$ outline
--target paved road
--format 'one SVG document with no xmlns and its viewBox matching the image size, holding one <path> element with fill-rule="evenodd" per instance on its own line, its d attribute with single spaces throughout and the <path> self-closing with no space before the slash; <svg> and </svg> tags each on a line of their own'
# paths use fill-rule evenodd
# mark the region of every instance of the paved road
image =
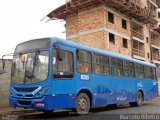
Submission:
<svg viewBox="0 0 160 120">
<path fill-rule="evenodd" d="M 41 120 L 51 119 L 52 120 L 72 120 L 108 120 L 127 119 L 144 119 L 142 120 L 149 119 L 149 120 L 156 119 L 160 119 L 160 98 L 158 98 L 152 101 L 146 102 L 145 102 L 142 107 L 131 107 L 128 105 L 120 105 L 117 107 L 112 108 L 110 107 L 100 108 L 92 109 L 89 115 L 81 116 L 76 115 L 71 113 L 68 111 L 63 111 L 63 112 L 58 111 L 54 112 L 50 115 L 46 115 L 41 112 L 32 113 L 28 114 L 19 115 L 18 118 L 18 120 L 26 119 Z"/>
</svg>

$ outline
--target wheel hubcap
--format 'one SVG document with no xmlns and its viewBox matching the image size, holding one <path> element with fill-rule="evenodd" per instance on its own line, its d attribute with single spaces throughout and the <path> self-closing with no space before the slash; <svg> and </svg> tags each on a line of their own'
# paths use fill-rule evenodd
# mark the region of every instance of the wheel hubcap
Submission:
<svg viewBox="0 0 160 120">
<path fill-rule="evenodd" d="M 87 100 L 85 98 L 81 98 L 78 103 L 78 104 L 80 108 L 80 109 L 85 110 L 86 109 L 88 104 L 87 105 Z"/>
<path fill-rule="evenodd" d="M 141 104 L 142 102 L 142 95 L 140 93 L 138 96 L 138 103 Z"/>
</svg>

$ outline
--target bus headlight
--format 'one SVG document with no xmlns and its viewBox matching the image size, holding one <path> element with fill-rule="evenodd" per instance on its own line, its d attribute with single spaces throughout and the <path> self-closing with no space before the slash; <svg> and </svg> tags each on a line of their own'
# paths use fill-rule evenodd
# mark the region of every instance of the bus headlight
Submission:
<svg viewBox="0 0 160 120">
<path fill-rule="evenodd" d="M 48 89 L 49 88 L 44 88 L 40 90 L 35 96 L 35 98 L 41 98 L 47 93 Z"/>
</svg>

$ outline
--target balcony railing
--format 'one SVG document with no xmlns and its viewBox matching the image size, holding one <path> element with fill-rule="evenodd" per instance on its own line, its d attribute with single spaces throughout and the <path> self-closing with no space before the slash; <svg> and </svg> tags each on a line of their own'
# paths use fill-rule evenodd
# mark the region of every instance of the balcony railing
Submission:
<svg viewBox="0 0 160 120">
<path fill-rule="evenodd" d="M 160 56 L 156 54 L 152 54 L 152 60 L 160 61 Z"/>
<path fill-rule="evenodd" d="M 141 57 L 145 57 L 145 51 L 143 50 L 141 50 L 133 48 L 132 51 L 133 49 L 133 55 L 140 56 Z"/>
<path fill-rule="evenodd" d="M 160 39 L 151 39 L 151 44 L 152 44 L 156 46 L 160 47 Z"/>
<path fill-rule="evenodd" d="M 136 37 L 142 40 L 144 39 L 144 38 L 143 34 L 134 30 L 130 30 L 132 31 L 132 36 Z"/>
</svg>

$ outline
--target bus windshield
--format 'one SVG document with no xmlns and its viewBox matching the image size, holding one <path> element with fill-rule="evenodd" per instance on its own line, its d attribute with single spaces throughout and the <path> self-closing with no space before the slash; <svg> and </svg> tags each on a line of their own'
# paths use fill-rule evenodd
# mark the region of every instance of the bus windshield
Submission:
<svg viewBox="0 0 160 120">
<path fill-rule="evenodd" d="M 49 51 L 35 51 L 37 52 L 23 53 L 25 54 L 16 55 L 14 56 L 13 61 L 12 69 L 11 74 L 11 81 L 12 83 L 23 84 L 29 84 L 41 82 L 45 80 L 47 78 L 48 74 L 49 57 Z"/>
</svg>

